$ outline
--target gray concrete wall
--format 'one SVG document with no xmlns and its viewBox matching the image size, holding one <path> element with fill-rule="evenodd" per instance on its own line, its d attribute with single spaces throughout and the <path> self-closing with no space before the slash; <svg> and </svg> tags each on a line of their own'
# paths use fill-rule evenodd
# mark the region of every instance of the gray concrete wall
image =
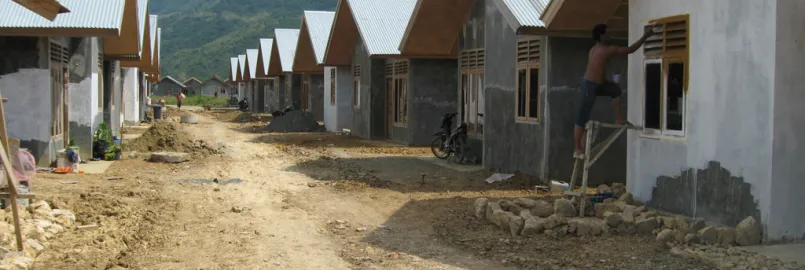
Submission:
<svg viewBox="0 0 805 270">
<path fill-rule="evenodd" d="M 157 86 L 153 88 L 152 94 L 155 96 L 175 96 L 177 92 L 175 92 L 182 88 L 181 87 L 170 80 L 164 79 L 155 85 Z"/>
<path fill-rule="evenodd" d="M 649 202 L 650 206 L 730 225 L 750 215 L 760 219 L 765 228 L 765 241 L 779 239 L 788 235 L 802 236 L 802 207 L 795 206 L 795 201 L 782 203 L 774 200 L 786 200 L 786 180 L 780 181 L 781 186 L 775 186 L 776 179 L 784 179 L 785 173 L 796 174 L 795 166 L 774 170 L 772 164 L 774 158 L 783 161 L 795 158 L 799 161 L 799 156 L 784 152 L 773 153 L 773 142 L 781 142 L 785 138 L 794 138 L 796 129 L 784 129 L 775 134 L 776 122 L 786 125 L 790 116 L 800 116 L 799 111 L 786 106 L 772 107 L 779 101 L 780 106 L 792 101 L 795 107 L 802 107 L 795 99 L 802 95 L 787 88 L 801 76 L 799 70 L 801 64 L 785 61 L 776 67 L 775 61 L 781 57 L 790 57 L 794 62 L 801 53 L 801 46 L 791 44 L 781 45 L 786 51 L 775 55 L 776 42 L 790 43 L 800 33 L 791 28 L 792 37 L 777 37 L 777 23 L 778 1 L 738 1 L 724 0 L 676 2 L 660 0 L 643 0 L 630 2 L 630 40 L 636 40 L 643 32 L 643 24 L 651 19 L 690 13 L 689 64 L 685 137 L 658 136 L 635 131 L 630 132 L 628 139 L 628 189 L 638 199 Z M 629 57 L 629 84 L 633 86 L 629 94 L 630 111 L 627 118 L 633 123 L 643 123 L 642 106 L 644 58 L 640 52 Z M 800 210 L 782 214 L 774 214 L 773 206 L 781 207 L 785 203 Z M 780 18 L 786 27 L 794 27 L 793 17 Z M 774 91 L 776 83 L 783 83 L 779 97 Z M 782 71 L 780 67 L 794 67 L 798 70 Z M 800 7 L 792 4 L 779 9 Z M 792 211 L 790 206 L 776 209 Z M 786 142 L 783 147 L 797 147 Z M 786 14 L 802 13 L 799 9 Z M 784 72 L 778 78 L 774 72 Z M 792 189 L 802 184 L 788 186 Z"/>
<path fill-rule="evenodd" d="M 289 92 L 287 82 L 289 80 L 289 76 L 285 75 L 278 77 L 279 81 L 278 98 L 278 108 L 275 110 L 282 110 L 290 104 L 288 101 Z"/>
<path fill-rule="evenodd" d="M 776 35 L 778 40 L 776 47 L 774 83 L 775 87 L 774 92 L 773 144 L 771 187 L 772 194 L 765 233 L 773 240 L 778 239 L 783 241 L 795 239 L 805 239 L 805 211 L 802 207 L 805 203 L 805 197 L 801 193 L 805 188 L 805 181 L 801 178 L 805 173 L 805 166 L 800 165 L 805 158 L 805 153 L 798 146 L 805 133 L 805 123 L 801 120 L 805 118 L 805 107 L 801 104 L 805 97 L 802 87 L 801 77 L 805 67 L 802 59 L 805 59 L 805 50 L 799 41 L 805 39 L 805 34 L 800 27 L 794 27 L 805 23 L 805 19 L 802 15 L 805 10 L 805 2 L 796 0 L 779 0 L 777 4 Z"/>
<path fill-rule="evenodd" d="M 121 74 L 120 61 L 111 61 L 113 64 L 112 69 L 106 72 L 111 73 L 112 77 L 111 101 L 109 109 L 110 119 L 109 125 L 114 135 L 120 137 L 120 130 L 123 124 L 122 103 L 122 95 L 124 80 Z"/>
<path fill-rule="evenodd" d="M 338 132 L 352 128 L 353 115 L 352 100 L 352 84 L 353 80 L 351 68 L 347 66 L 341 67 L 325 67 L 324 79 L 324 119 L 327 130 L 333 132 Z M 333 105 L 330 104 L 330 84 L 336 83 L 335 104 Z M 331 69 L 335 69 L 336 75 L 335 82 L 331 81 L 329 74 Z"/>
<path fill-rule="evenodd" d="M 496 5 L 491 1 L 486 1 L 485 35 L 486 41 L 485 84 L 485 115 L 483 159 L 483 163 L 486 167 L 504 172 L 520 172 L 535 176 L 541 176 L 544 144 L 543 137 L 544 128 L 540 123 L 527 123 L 515 121 L 516 98 L 515 94 L 516 78 L 516 62 L 515 55 L 517 36 L 502 16 Z M 540 86 L 545 87 L 543 79 Z"/>
<path fill-rule="evenodd" d="M 294 74 L 290 76 L 292 82 L 290 96 L 291 100 L 290 101 L 297 110 L 301 109 L 302 98 L 301 96 L 302 76 L 304 75 L 298 74 Z"/>
<path fill-rule="evenodd" d="M 591 38 L 576 38 L 542 37 L 547 39 L 547 45 L 543 51 L 543 64 L 547 87 L 547 100 L 542 104 L 546 109 L 543 124 L 548 127 L 545 172 L 544 179 L 570 180 L 574 162 L 572 155 L 574 150 L 573 133 L 582 97 L 579 87 L 585 72 L 589 51 L 595 44 Z M 591 168 L 589 179 L 589 184 L 593 186 L 601 184 L 610 184 L 614 182 L 624 182 L 626 178 L 626 136 L 622 135 Z M 615 116 L 610 97 L 598 97 L 591 114 L 590 120 L 608 123 L 615 123 Z M 612 74 L 622 74 L 625 79 L 627 70 L 627 56 L 613 56 L 609 61 L 606 71 L 606 77 L 610 79 Z M 613 130 L 602 129 L 598 136 L 597 142 L 601 142 L 609 136 Z M 621 100 L 621 108 L 627 116 L 627 96 L 625 92 Z M 621 84 L 622 90 L 627 91 L 626 82 Z M 617 45 L 626 45 L 624 42 Z"/>
<path fill-rule="evenodd" d="M 308 98 L 309 110 L 314 116 L 316 120 L 320 121 L 324 121 L 324 106 L 325 102 L 324 98 L 324 74 L 309 74 L 310 82 L 309 96 Z M 329 100 L 325 101 L 329 104 Z"/>
<path fill-rule="evenodd" d="M 266 92 L 266 112 L 269 113 L 279 109 L 279 104 L 278 99 L 279 97 L 277 83 L 279 78 L 275 77 L 267 81 L 268 90 Z"/>
<path fill-rule="evenodd" d="M 486 44 L 485 24 L 486 18 L 486 0 L 476 0 L 472 8 L 469 16 L 459 35 L 459 50 L 476 49 L 485 48 Z M 470 135 L 467 142 L 470 148 L 469 152 L 471 156 L 477 157 L 477 162 L 482 164 L 483 160 L 484 139 L 483 135 Z M 461 103 L 458 84 L 458 76 L 456 79 L 456 102 L 457 106 Z M 482 90 L 486 97 L 486 86 Z M 457 75 L 461 73 L 460 67 L 458 67 Z M 459 106 L 455 112 L 460 113 Z M 456 67 L 460 63 L 456 61 Z M 486 85 L 486 81 L 483 82 Z M 481 120 L 486 121 L 486 119 Z"/>
<path fill-rule="evenodd" d="M 361 39 L 358 38 L 352 61 L 353 65 L 357 64 L 361 66 L 361 75 L 359 95 L 359 106 L 353 110 L 353 119 L 352 134 L 361 137 L 369 139 L 375 139 L 386 138 L 385 85 L 385 75 L 384 66 L 385 60 L 381 59 L 370 59 Z"/>
<path fill-rule="evenodd" d="M 139 124 L 140 118 L 139 119 L 140 87 L 140 81 L 138 77 L 139 72 L 139 68 L 123 68 L 124 75 L 124 85 L 123 89 L 124 101 L 124 124 Z"/>
<path fill-rule="evenodd" d="M 457 61 L 453 59 L 446 60 L 432 59 L 410 59 L 409 64 L 408 111 L 409 115 L 407 129 L 409 137 L 407 142 L 411 145 L 429 146 L 435 132 L 440 131 L 441 118 L 445 113 L 457 112 L 458 94 L 458 74 Z"/>
<path fill-rule="evenodd" d="M 92 158 L 93 134 L 102 116 L 98 104 L 99 77 L 98 58 L 98 52 L 102 45 L 99 39 L 95 38 L 81 38 L 76 46 L 71 47 L 72 55 L 71 61 L 77 64 L 70 65 L 69 106 L 70 137 L 75 140 L 76 145 L 79 147 L 79 153 L 82 159 L 88 160 Z M 82 62 L 77 60 L 79 59 L 85 60 Z M 78 63 L 84 63 L 79 66 Z"/>
<path fill-rule="evenodd" d="M 224 83 L 213 80 L 209 81 L 205 84 L 201 85 L 200 88 L 201 95 L 210 96 L 215 96 L 215 93 L 218 88 L 224 88 L 226 93 L 222 93 L 218 92 L 218 97 L 225 97 L 229 96 L 230 87 L 228 86 Z"/>
<path fill-rule="evenodd" d="M 4 98 L 10 99 L 4 106 L 8 136 L 20 139 L 22 148 L 26 148 L 33 154 L 39 166 L 48 166 L 55 160 L 51 137 L 51 121 L 53 116 L 51 112 L 51 83 L 48 53 L 49 44 L 47 38 L 30 37 L 0 37 L 0 89 Z"/>
<path fill-rule="evenodd" d="M 324 68 L 324 72 L 323 79 L 324 83 L 323 88 L 323 108 L 324 124 L 326 129 L 331 132 L 335 132 L 339 131 L 338 126 L 338 108 L 337 103 L 331 104 L 331 96 L 337 96 L 337 94 L 331 92 L 331 86 L 337 86 L 338 79 L 336 73 L 336 78 L 331 78 L 331 72 L 337 72 L 337 68 L 328 66 Z"/>
</svg>

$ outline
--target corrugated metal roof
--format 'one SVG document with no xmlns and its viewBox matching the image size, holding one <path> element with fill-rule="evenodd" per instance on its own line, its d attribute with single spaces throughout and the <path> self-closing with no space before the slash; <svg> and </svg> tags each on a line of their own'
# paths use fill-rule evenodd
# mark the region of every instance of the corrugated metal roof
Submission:
<svg viewBox="0 0 805 270">
<path fill-rule="evenodd" d="M 256 76 L 257 63 L 259 50 L 257 49 L 247 49 L 247 59 L 249 71 L 250 78 L 254 79 Z"/>
<path fill-rule="evenodd" d="M 157 53 L 157 64 L 158 62 L 161 66 L 161 48 L 162 44 L 161 37 L 161 28 L 157 28 L 157 45 L 158 45 L 156 49 Z M 156 66 L 158 72 L 161 67 L 160 66 Z"/>
<path fill-rule="evenodd" d="M 167 77 L 163 78 L 171 81 L 175 83 L 183 88 L 186 88 L 186 86 L 182 83 L 175 79 L 170 76 L 165 76 Z"/>
<path fill-rule="evenodd" d="M 396 55 L 400 54 L 399 45 L 403 36 L 416 4 L 417 0 L 346 0 L 353 14 L 359 32 L 365 44 L 370 55 Z"/>
<path fill-rule="evenodd" d="M 268 74 L 269 64 L 270 62 L 273 45 L 273 39 L 260 39 L 260 50 L 264 53 L 262 54 L 263 68 L 263 74 Z"/>
<path fill-rule="evenodd" d="M 333 23 L 334 22 L 335 12 L 325 11 L 304 11 L 304 18 L 314 51 L 317 63 L 322 65 L 328 41 L 328 40 Z"/>
<path fill-rule="evenodd" d="M 505 5 L 507 6 L 518 22 L 521 27 L 545 27 L 545 24 L 539 19 L 542 13 L 550 2 L 550 0 L 502 0 Z"/>
<path fill-rule="evenodd" d="M 122 24 L 125 0 L 59 0 L 63 5 L 71 11 L 68 13 L 59 14 L 54 21 L 50 21 L 14 2 L 9 0 L 0 1 L 0 28 L 68 28 L 91 29 L 103 29 L 120 30 Z"/>
<path fill-rule="evenodd" d="M 246 55 L 238 55 L 238 65 L 241 72 L 241 76 L 245 78 L 245 74 L 242 73 L 245 72 L 245 69 Z"/>
<path fill-rule="evenodd" d="M 147 18 L 148 0 L 138 0 L 138 15 L 137 17 L 139 29 L 139 43 L 138 45 L 140 49 L 140 56 L 144 48 L 142 43 L 143 43 L 145 36 L 145 22 L 151 18 Z"/>
<path fill-rule="evenodd" d="M 292 70 L 295 54 L 295 50 L 297 46 L 299 31 L 298 29 L 275 29 L 275 38 L 277 42 L 278 49 L 282 70 L 284 72 L 292 72 Z"/>
<path fill-rule="evenodd" d="M 151 43 L 152 63 L 156 61 L 158 56 L 156 44 L 157 42 L 158 17 L 157 15 L 156 15 L 149 15 L 149 21 L 150 35 Z"/>
<path fill-rule="evenodd" d="M 238 57 L 234 57 L 230 58 L 230 63 L 231 69 L 230 80 L 234 81 L 236 79 L 237 73 L 237 68 L 239 64 L 239 62 Z"/>
</svg>

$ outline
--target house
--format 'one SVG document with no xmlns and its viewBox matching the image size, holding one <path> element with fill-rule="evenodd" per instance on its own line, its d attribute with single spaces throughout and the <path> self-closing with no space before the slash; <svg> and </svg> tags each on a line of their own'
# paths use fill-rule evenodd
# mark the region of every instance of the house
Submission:
<svg viewBox="0 0 805 270">
<path fill-rule="evenodd" d="M 157 27 L 158 19 L 154 14 L 150 19 L 151 27 L 151 49 L 152 47 L 151 65 L 145 64 L 146 59 L 143 59 L 143 63 L 141 65 L 141 71 L 145 73 L 148 87 L 144 89 L 145 97 L 153 96 L 154 88 L 157 83 L 161 81 L 160 61 L 161 43 L 161 28 Z M 142 119 L 146 119 L 147 113 L 152 108 L 147 107 L 145 103 L 141 103 L 141 115 Z"/>
<path fill-rule="evenodd" d="M 225 82 L 229 84 L 232 90 L 233 91 L 228 94 L 233 95 L 237 95 L 238 93 L 238 80 L 239 58 L 238 57 L 234 57 L 230 58 L 230 68 L 231 70 L 230 79 Z"/>
<path fill-rule="evenodd" d="M 440 119 L 442 115 L 457 111 L 458 80 L 456 60 L 441 56 L 435 57 L 419 55 L 402 55 L 399 46 L 416 5 L 417 0 L 384 0 L 372 1 L 340 0 L 338 4 L 324 60 L 324 66 L 336 67 L 336 81 L 340 80 L 339 73 L 350 82 L 353 93 L 344 95 L 351 100 L 353 109 L 351 130 L 352 134 L 369 139 L 388 139 L 408 145 L 430 145 L 433 138 L 432 134 L 440 130 Z M 342 84 L 336 83 L 336 100 L 342 98 L 343 90 L 338 89 Z M 339 69 L 350 70 L 351 76 L 346 76 Z"/>
<path fill-rule="evenodd" d="M 152 90 L 152 95 L 160 97 L 170 97 L 178 95 L 180 93 L 186 93 L 186 86 L 177 80 L 169 76 L 165 76 L 160 82 L 156 84 L 153 91 Z"/>
<path fill-rule="evenodd" d="M 258 57 L 258 49 L 246 49 L 246 61 L 244 65 L 246 69 L 245 73 L 245 87 L 246 99 L 249 105 L 249 109 L 253 112 L 257 112 L 256 108 L 258 107 L 256 102 L 257 98 L 257 92 L 258 80 L 256 80 L 256 76 Z"/>
<path fill-rule="evenodd" d="M 764 242 L 796 241 L 805 238 L 805 213 L 802 208 L 805 198 L 799 194 L 805 187 L 801 176 L 805 168 L 801 164 L 805 157 L 797 145 L 804 132 L 802 121 L 805 111 L 800 103 L 805 97 L 797 80 L 805 69 L 801 41 L 805 32 L 793 26 L 805 22 L 802 16 L 805 6 L 801 1 L 732 1 L 728 0 L 696 1 L 680 3 L 655 0 L 635 1 L 605 1 L 587 6 L 579 6 L 570 1 L 553 1 L 543 15 L 548 29 L 583 28 L 614 18 L 612 10 L 627 8 L 626 16 L 620 15 L 632 41 L 637 40 L 651 23 L 659 33 L 649 38 L 645 46 L 628 58 L 628 84 L 635 86 L 628 93 L 631 110 L 628 115 L 629 122 L 643 125 L 643 130 L 628 132 L 627 187 L 636 199 L 647 202 L 648 207 L 707 220 L 714 223 L 733 226 L 750 215 L 762 224 Z"/>
<path fill-rule="evenodd" d="M 199 90 L 200 90 L 199 94 L 205 96 L 209 96 L 226 97 L 230 91 L 230 86 L 223 81 L 219 79 L 216 75 L 214 75 L 200 84 Z"/>
<path fill-rule="evenodd" d="M 293 66 L 299 33 L 299 29 L 275 29 L 274 34 L 274 41 L 270 58 L 268 75 L 278 77 L 280 104 L 280 110 L 291 104 L 296 109 L 301 109 L 301 98 L 300 98 L 302 79 L 301 75 L 293 73 Z"/>
<path fill-rule="evenodd" d="M 70 7 L 71 12 L 60 15 L 52 22 L 11 1 L 0 1 L 0 82 L 3 97 L 10 100 L 4 106 L 8 136 L 21 139 L 21 147 L 28 149 L 34 156 L 39 166 L 50 166 L 56 159 L 56 152 L 66 147 L 71 139 L 80 149 L 79 153 L 84 157 L 91 156 L 92 134 L 103 119 L 103 78 L 110 78 L 116 70 L 108 67 L 118 61 L 109 61 L 106 69 L 101 61 L 104 54 L 103 40 L 105 36 L 121 36 L 136 44 L 137 40 L 136 17 L 134 25 L 124 25 L 124 13 L 127 1 L 75 0 L 62 0 L 63 4 Z M 105 14 L 104 18 L 99 18 L 94 14 Z"/>
<path fill-rule="evenodd" d="M 335 101 L 334 96 L 325 103 L 325 94 L 324 88 L 325 82 L 323 61 L 328 39 L 335 15 L 335 12 L 323 11 L 304 11 L 293 64 L 293 72 L 302 74 L 302 91 L 300 95 L 302 99 L 302 109 L 311 112 L 317 120 L 322 121 L 325 119 L 325 104 L 329 107 L 335 107 Z M 344 107 L 349 108 L 348 101 Z"/>
<path fill-rule="evenodd" d="M 187 87 L 188 95 L 193 95 L 200 94 L 200 87 L 202 83 L 201 81 L 193 77 L 188 78 L 186 81 L 182 83 Z"/>
<path fill-rule="evenodd" d="M 15 0 L 13 1 L 32 11 L 44 18 L 51 21 L 55 20 L 58 14 L 67 13 L 71 11 L 65 7 L 60 3 L 56 0 L 47 0 L 32 2 L 33 1 Z"/>
<path fill-rule="evenodd" d="M 261 89 L 260 94 L 262 98 L 260 99 L 261 103 L 255 106 L 259 112 L 264 112 L 268 113 L 282 109 L 284 104 L 280 104 L 281 96 L 284 96 L 284 93 L 279 93 L 279 78 L 268 75 L 274 39 L 263 38 L 265 39 L 260 39 L 260 46 L 258 51 L 257 78 L 261 82 L 257 89 Z"/>
<path fill-rule="evenodd" d="M 246 72 L 245 74 L 246 68 L 246 59 L 247 59 L 246 55 L 238 55 L 238 61 L 237 78 L 238 100 L 244 100 L 246 97 L 245 90 Z"/>
<path fill-rule="evenodd" d="M 146 73 L 143 72 L 142 68 L 151 66 L 153 61 L 153 50 L 152 35 L 156 31 L 157 17 L 149 15 L 147 0 L 139 0 L 137 6 L 138 44 L 139 49 L 137 54 L 120 54 L 116 55 L 112 54 L 106 55 L 106 59 L 113 59 L 119 57 L 123 74 L 122 78 L 123 82 L 121 110 L 123 115 L 122 124 L 138 125 L 140 123 L 142 106 L 140 101 L 145 99 L 147 86 L 146 77 Z M 112 42 L 104 44 L 106 49 L 106 44 L 112 44 L 119 41 L 114 39 Z M 131 43 L 123 43 L 122 46 L 131 46 Z M 110 47 L 111 50 L 116 47 Z"/>
</svg>

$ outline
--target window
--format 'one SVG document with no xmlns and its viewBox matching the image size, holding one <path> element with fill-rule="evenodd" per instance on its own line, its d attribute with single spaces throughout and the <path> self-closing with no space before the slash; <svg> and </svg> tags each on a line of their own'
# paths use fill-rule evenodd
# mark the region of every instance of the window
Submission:
<svg viewBox="0 0 805 270">
<path fill-rule="evenodd" d="M 522 121 L 535 122 L 539 122 L 540 100 L 540 77 L 539 73 L 540 47 L 540 39 L 536 37 L 520 38 L 517 44 L 517 64 L 516 68 L 517 72 L 516 81 L 516 119 Z"/>
<path fill-rule="evenodd" d="M 353 68 L 353 108 L 359 108 L 360 106 L 360 88 L 361 70 L 361 66 L 356 64 Z"/>
<path fill-rule="evenodd" d="M 102 53 L 98 53 L 98 79 L 99 83 L 98 88 L 98 108 L 102 110 L 103 106 L 103 90 L 104 86 L 103 79 L 104 78 L 103 73 L 104 72 L 103 67 L 103 57 Z"/>
<path fill-rule="evenodd" d="M 484 96 L 484 86 L 483 81 L 484 77 L 485 53 L 485 49 L 475 49 L 473 50 L 465 50 L 461 52 L 460 59 L 461 72 L 460 83 L 461 113 L 463 122 L 468 124 L 468 133 L 471 135 L 483 135 Z"/>
<path fill-rule="evenodd" d="M 402 126 L 407 125 L 407 89 L 409 62 L 406 60 L 389 60 L 386 64 L 386 81 L 387 95 L 389 96 L 391 117 L 395 125 Z"/>
<path fill-rule="evenodd" d="M 52 87 L 51 88 L 51 109 L 52 117 L 51 134 L 55 140 L 64 135 L 66 93 L 67 75 L 68 74 L 67 67 L 69 63 L 69 54 L 66 47 L 60 45 L 54 42 L 50 42 L 50 56 L 51 78 Z"/>
<path fill-rule="evenodd" d="M 300 97 L 302 110 L 305 111 L 309 109 L 309 98 L 310 80 L 310 76 L 308 75 L 303 75 L 302 82 Z"/>
<path fill-rule="evenodd" d="M 688 87 L 688 42 L 689 32 L 688 15 L 682 15 L 657 20 L 653 22 L 656 34 L 647 39 L 644 49 L 644 76 L 643 115 L 644 135 L 655 136 L 685 137 L 686 101 L 686 95 Z"/>
<path fill-rule="evenodd" d="M 330 71 L 330 103 L 331 105 L 335 105 L 336 101 L 336 68 L 332 68 Z"/>
</svg>

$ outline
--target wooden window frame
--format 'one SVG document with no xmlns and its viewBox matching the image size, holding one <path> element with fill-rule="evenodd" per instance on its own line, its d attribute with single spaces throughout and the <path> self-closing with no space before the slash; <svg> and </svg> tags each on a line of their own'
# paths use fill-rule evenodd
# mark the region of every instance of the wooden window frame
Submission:
<svg viewBox="0 0 805 270">
<path fill-rule="evenodd" d="M 646 27 L 660 28 L 660 32 L 648 38 L 647 44 L 650 44 L 648 48 L 644 47 L 643 52 L 644 59 L 643 66 L 642 102 L 641 106 L 644 129 L 641 133 L 641 137 L 654 138 L 685 139 L 687 135 L 688 106 L 687 105 L 689 84 L 690 25 L 689 15 L 685 14 L 652 20 Z M 647 64 L 661 64 L 660 114 L 659 129 L 646 128 L 646 78 L 645 74 Z M 681 130 L 668 129 L 668 113 L 667 109 L 668 95 L 668 78 L 671 64 L 683 64 L 683 81 L 682 100 L 680 110 L 682 114 Z M 678 40 L 684 37 L 684 41 Z"/>
<path fill-rule="evenodd" d="M 51 77 L 51 139 L 56 140 L 61 139 L 65 139 L 65 143 L 70 143 L 66 141 L 67 139 L 65 118 L 66 116 L 67 90 L 66 86 L 68 82 L 68 77 L 69 53 L 66 47 L 50 40 L 49 45 L 49 58 Z"/>
<path fill-rule="evenodd" d="M 389 60 L 386 65 L 386 88 L 388 93 L 393 95 L 392 104 L 390 104 L 393 115 L 392 120 L 394 126 L 401 127 L 407 127 L 408 123 L 408 95 L 409 77 L 408 73 L 409 69 L 409 64 L 408 60 Z"/>
<path fill-rule="evenodd" d="M 330 105 L 335 105 L 336 103 L 336 68 L 331 68 L 330 71 Z"/>
<path fill-rule="evenodd" d="M 515 74 L 515 104 L 514 108 L 515 122 L 532 123 L 541 123 L 541 90 L 542 75 L 540 71 L 541 47 L 541 41 L 539 37 L 522 37 L 518 39 L 515 50 L 516 63 Z M 533 69 L 537 69 L 537 77 L 538 83 L 536 92 L 537 96 L 537 117 L 530 117 L 532 110 L 530 101 L 531 99 L 531 82 L 532 78 L 531 73 Z M 520 94 L 520 78 L 519 76 L 521 71 L 525 71 L 526 77 L 525 85 L 526 83 L 525 96 L 525 109 L 523 117 L 519 114 Z M 536 52 L 532 51 L 534 47 L 538 48 Z M 525 45 L 525 51 L 523 51 L 523 45 Z"/>
<path fill-rule="evenodd" d="M 459 88 L 459 100 L 461 116 L 462 121 L 468 125 L 468 135 L 476 137 L 483 137 L 483 117 L 479 116 L 480 110 L 486 104 L 482 104 L 479 99 L 485 88 L 483 84 L 485 80 L 485 48 L 475 49 L 461 50 L 459 67 L 460 65 Z M 469 115 L 473 108 L 475 115 Z M 472 108 L 466 111 L 465 108 Z"/>
<path fill-rule="evenodd" d="M 352 105 L 354 109 L 359 109 L 360 107 L 360 96 L 361 78 L 361 74 L 362 70 L 360 65 L 354 65 L 353 68 L 353 96 Z"/>
<path fill-rule="evenodd" d="M 308 111 L 310 108 L 309 99 L 310 99 L 309 95 L 310 85 L 310 75 L 304 74 L 306 75 L 302 75 L 302 83 L 300 89 L 301 90 L 300 97 L 300 103 L 303 111 Z"/>
<path fill-rule="evenodd" d="M 98 109 L 103 112 L 103 106 L 104 94 L 103 96 L 104 88 L 104 75 L 103 62 L 104 64 L 103 56 L 102 52 L 98 52 L 98 76 L 99 80 L 98 95 Z"/>
</svg>

